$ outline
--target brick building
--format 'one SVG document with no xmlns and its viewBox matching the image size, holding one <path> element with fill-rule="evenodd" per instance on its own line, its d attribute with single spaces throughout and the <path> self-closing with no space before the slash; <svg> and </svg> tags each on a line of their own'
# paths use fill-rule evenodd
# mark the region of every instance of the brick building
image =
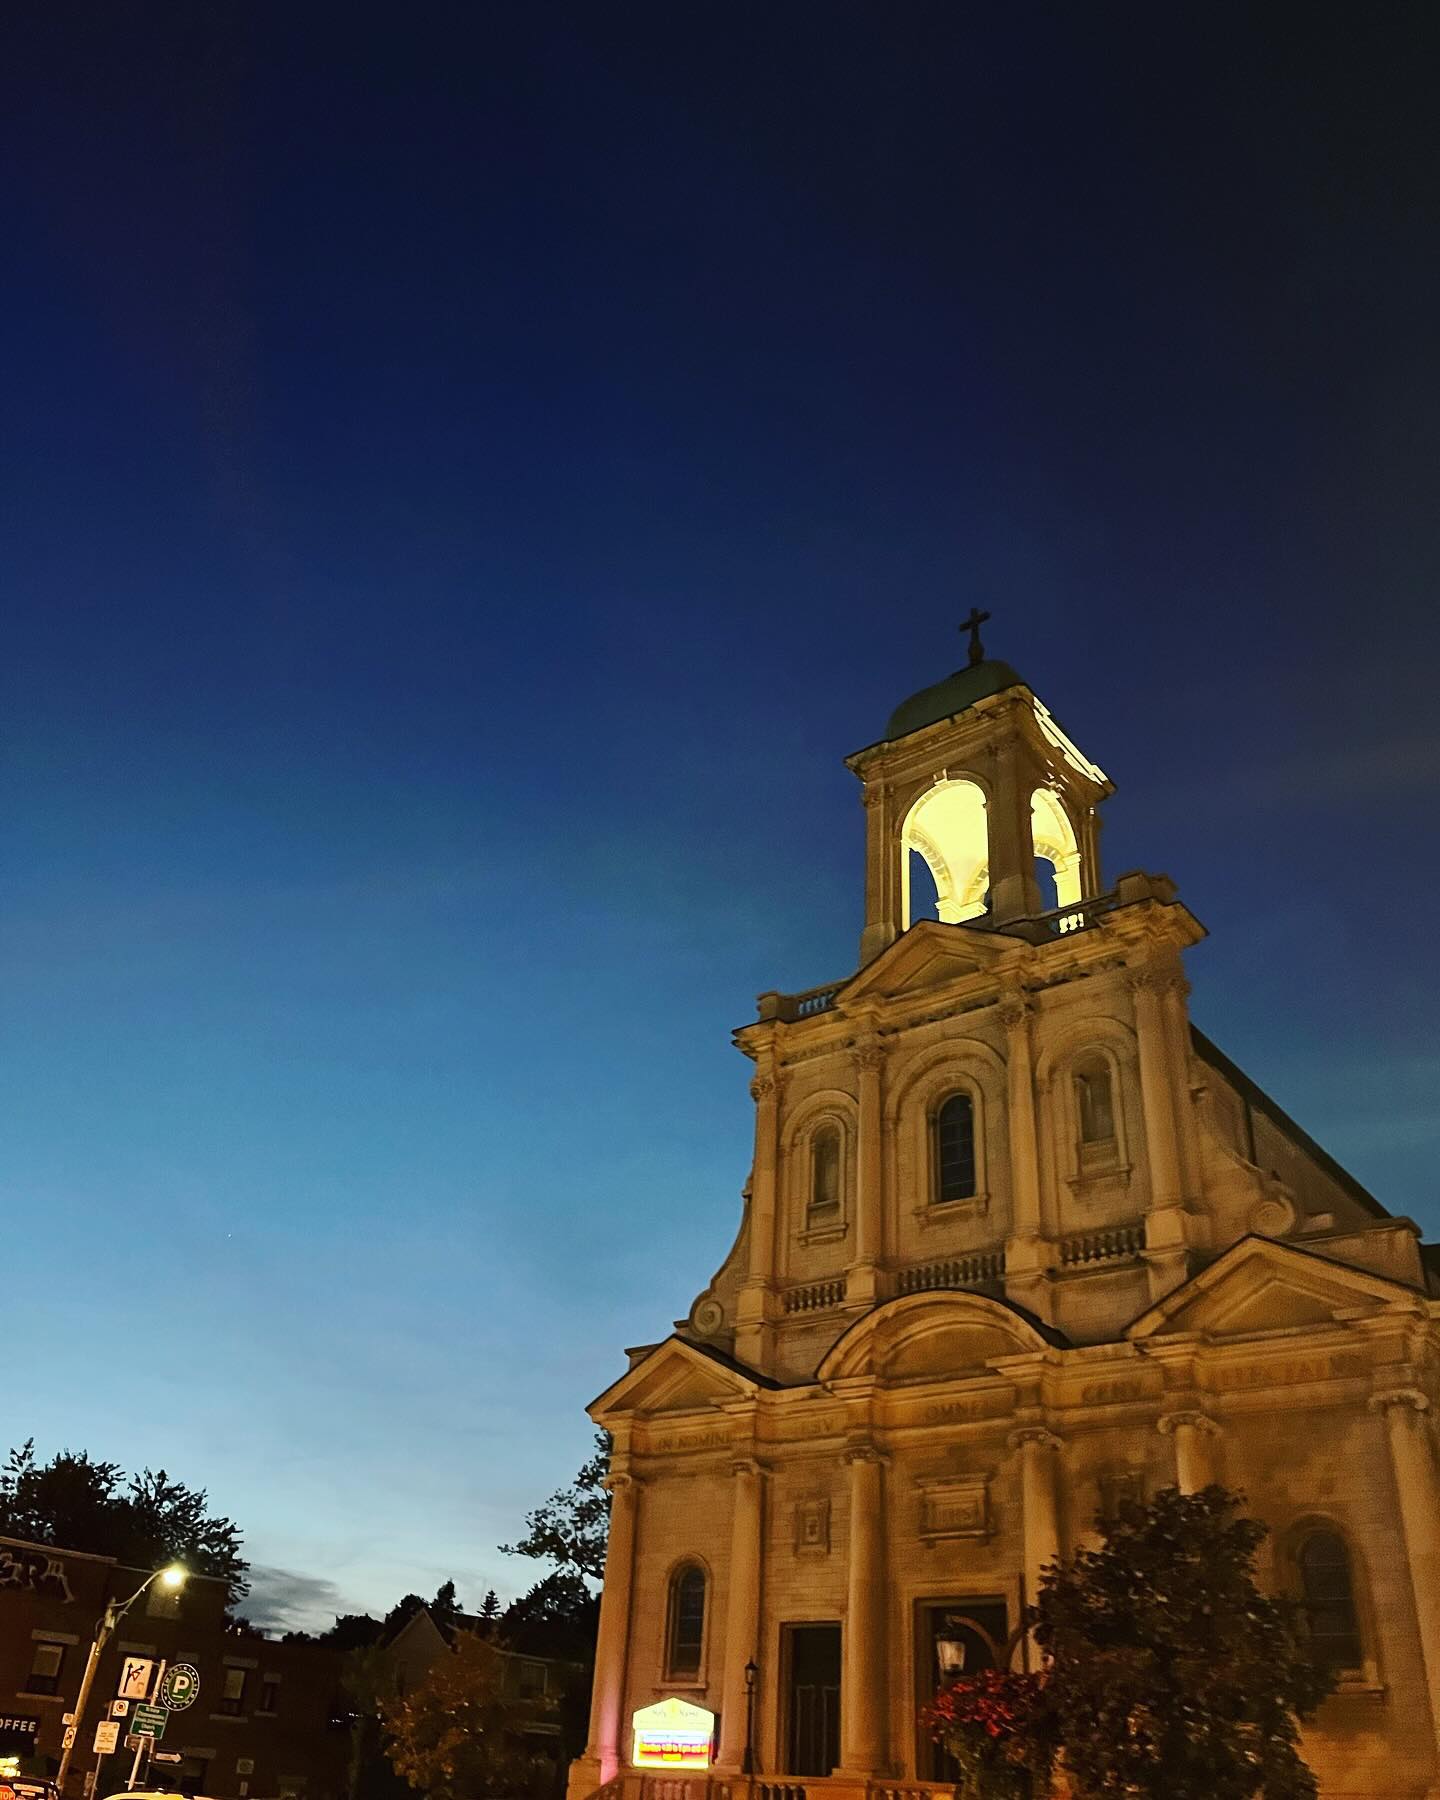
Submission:
<svg viewBox="0 0 1440 1800">
<path fill-rule="evenodd" d="M 68 1786 L 75 1796 L 97 1761 L 91 1749 L 96 1722 L 107 1717 L 126 1655 L 193 1664 L 201 1678 L 195 1705 L 170 1717 L 160 1749 L 182 1757 L 179 1765 L 156 1764 L 149 1773 L 153 1784 L 235 1800 L 288 1796 L 295 1800 L 340 1800 L 345 1793 L 350 1742 L 348 1704 L 341 1683 L 343 1656 L 321 1645 L 281 1643 L 226 1627 L 224 1584 L 194 1575 L 178 1595 L 152 1587 L 128 1612 L 106 1649 L 81 1728 Z M 22 1760 L 22 1772 L 54 1775 L 61 1757 L 64 1714 L 73 1710 L 96 1624 L 108 1599 L 126 1600 L 147 1576 L 110 1558 L 0 1538 L 0 1729 L 11 1743 L 30 1745 Z M 133 1753 L 120 1753 L 101 1763 L 101 1792 L 126 1785 Z"/>
</svg>

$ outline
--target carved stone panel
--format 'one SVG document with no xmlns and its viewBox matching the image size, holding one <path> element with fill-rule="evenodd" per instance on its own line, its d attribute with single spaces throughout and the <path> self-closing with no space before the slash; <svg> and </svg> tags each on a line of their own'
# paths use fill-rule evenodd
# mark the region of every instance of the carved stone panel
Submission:
<svg viewBox="0 0 1440 1800">
<path fill-rule="evenodd" d="M 992 1531 L 988 1495 L 989 1473 L 948 1475 L 919 1482 L 920 1512 L 919 1536 L 928 1543 L 953 1539 L 987 1539 Z"/>
<path fill-rule="evenodd" d="M 797 1500 L 794 1509 L 794 1550 L 798 1556 L 824 1556 L 830 1552 L 830 1503 L 827 1498 L 816 1497 Z"/>
</svg>

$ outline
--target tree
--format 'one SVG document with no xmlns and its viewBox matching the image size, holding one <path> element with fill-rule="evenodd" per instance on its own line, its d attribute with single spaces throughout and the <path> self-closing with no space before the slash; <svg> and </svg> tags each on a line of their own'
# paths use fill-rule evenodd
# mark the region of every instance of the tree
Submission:
<svg viewBox="0 0 1440 1800">
<path fill-rule="evenodd" d="M 603 1580 L 611 1498 L 603 1483 L 608 1474 L 611 1445 L 609 1433 L 596 1433 L 594 1454 L 581 1466 L 571 1487 L 555 1491 L 546 1502 L 526 1515 L 527 1533 L 516 1545 L 500 1545 L 502 1552 L 552 1561 L 559 1567 L 598 1582 Z"/>
<path fill-rule="evenodd" d="M 457 1600 L 455 1582 L 451 1579 L 441 1584 L 427 1609 L 438 1627 L 445 1631 L 455 1624 L 461 1615 Z"/>
<path fill-rule="evenodd" d="M 579 1574 L 557 1569 L 508 1606 L 500 1621 L 499 1634 L 503 1643 L 527 1653 L 582 1663 L 592 1658 L 598 1622 L 599 1601 Z"/>
<path fill-rule="evenodd" d="M 520 1719 L 517 1703 L 504 1694 L 504 1653 L 474 1632 L 456 1632 L 451 1652 L 437 1658 L 418 1685 L 406 1695 L 383 1691 L 378 1698 L 379 1715 L 389 1738 L 386 1752 L 397 1773 L 431 1800 L 486 1800 L 490 1797 L 545 1793 L 553 1779 L 553 1764 L 518 1747 L 516 1737 Z"/>
<path fill-rule="evenodd" d="M 170 1480 L 166 1471 L 146 1471 L 127 1480 L 118 1464 L 92 1461 L 86 1452 L 59 1451 L 46 1465 L 36 1462 L 33 1439 L 10 1451 L 0 1477 L 0 1535 L 113 1557 L 128 1566 L 148 1571 L 178 1559 L 191 1571 L 223 1580 L 232 1605 L 248 1591 L 248 1563 L 240 1556 L 241 1536 L 231 1519 L 211 1515 L 207 1493 Z"/>
<path fill-rule="evenodd" d="M 1194 1495 L 1166 1488 L 1147 1507 L 1125 1502 L 1116 1521 L 1102 1525 L 1103 1543 L 1048 1571 L 1033 1615 L 1035 1635 L 1049 1661 L 1045 1700 L 1078 1800 L 1315 1800 L 1316 1780 L 1298 1754 L 1297 1719 L 1310 1715 L 1329 1690 L 1332 1678 L 1308 1660 L 1292 1628 L 1287 1607 L 1262 1595 L 1254 1580 L 1254 1557 L 1266 1527 L 1239 1515 L 1240 1497 L 1213 1485 Z"/>
<path fill-rule="evenodd" d="M 502 1614 L 502 1609 L 494 1588 L 486 1591 L 478 1615 L 483 1635 L 493 1638 Z"/>
</svg>

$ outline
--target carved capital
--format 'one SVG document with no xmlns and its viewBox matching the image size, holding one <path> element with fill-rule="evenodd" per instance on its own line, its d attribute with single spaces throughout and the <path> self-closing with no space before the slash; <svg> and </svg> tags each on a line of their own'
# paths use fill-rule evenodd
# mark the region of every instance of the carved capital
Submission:
<svg viewBox="0 0 1440 1800">
<path fill-rule="evenodd" d="M 1205 1413 L 1194 1410 L 1168 1412 L 1157 1421 L 1157 1430 L 1165 1435 L 1172 1435 L 1181 1427 L 1191 1428 L 1205 1435 L 1219 1436 L 1220 1426 Z"/>
<path fill-rule="evenodd" d="M 862 788 L 862 804 L 867 808 L 873 807 L 881 803 L 885 796 L 885 790 L 883 784 L 875 783 L 866 783 Z"/>
<path fill-rule="evenodd" d="M 602 1478 L 601 1485 L 616 1498 L 626 1494 L 634 1495 L 638 1490 L 640 1483 L 638 1477 L 626 1472 L 615 1472 Z"/>
<path fill-rule="evenodd" d="M 767 1472 L 764 1464 L 753 1457 L 745 1456 L 738 1456 L 731 1461 L 730 1470 L 733 1477 L 750 1477 L 758 1479 Z"/>
<path fill-rule="evenodd" d="M 752 1098 L 757 1104 L 767 1100 L 778 1100 L 783 1084 L 783 1078 L 776 1074 L 763 1074 L 755 1077 L 749 1085 L 749 1091 Z"/>
<path fill-rule="evenodd" d="M 1033 1003 L 1028 996 L 1020 991 L 1003 995 L 998 1011 L 999 1020 L 1008 1032 L 1018 1031 L 1025 1026 L 1033 1011 Z"/>
<path fill-rule="evenodd" d="M 1147 994 L 1158 994 L 1162 984 L 1162 978 L 1158 971 L 1151 968 L 1140 968 L 1127 971 L 1125 978 L 1126 985 L 1131 994 L 1136 997 Z"/>
<path fill-rule="evenodd" d="M 876 1039 L 870 1038 L 856 1042 L 852 1048 L 852 1058 L 857 1070 L 868 1073 L 877 1071 L 883 1067 L 888 1053 L 883 1044 Z"/>
<path fill-rule="evenodd" d="M 1368 1403 L 1370 1410 L 1377 1412 L 1386 1412 L 1395 1407 L 1403 1407 L 1414 1410 L 1418 1414 L 1423 1414 L 1431 1410 L 1431 1401 L 1420 1390 L 1413 1388 L 1398 1388 L 1372 1395 Z"/>
<path fill-rule="evenodd" d="M 871 1441 L 857 1441 L 847 1445 L 844 1454 L 844 1459 L 847 1464 L 871 1464 L 883 1466 L 889 1462 L 889 1456 Z"/>
<path fill-rule="evenodd" d="M 1007 1440 L 1008 1447 L 1013 1451 L 1033 1443 L 1054 1453 L 1063 1448 L 1063 1440 L 1043 1426 L 1033 1425 L 1019 1428 L 1009 1433 Z"/>
</svg>

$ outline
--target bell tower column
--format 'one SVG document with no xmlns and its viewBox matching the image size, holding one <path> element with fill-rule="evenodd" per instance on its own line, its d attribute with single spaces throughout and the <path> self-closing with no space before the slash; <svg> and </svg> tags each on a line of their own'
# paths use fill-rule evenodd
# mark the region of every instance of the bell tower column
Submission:
<svg viewBox="0 0 1440 1800">
<path fill-rule="evenodd" d="M 993 772 L 987 803 L 989 847 L 990 916 L 996 924 L 1037 915 L 1043 908 L 1036 875 L 1032 815 L 1032 795 L 1041 771 L 1031 768 L 1019 737 L 1001 739 L 992 746 L 990 765 Z"/>
<path fill-rule="evenodd" d="M 892 789 L 887 781 L 867 780 L 862 790 L 866 827 L 865 923 L 860 946 L 860 967 L 864 967 L 905 929 L 909 921 L 901 916 L 901 884 L 902 870 Z"/>
</svg>

